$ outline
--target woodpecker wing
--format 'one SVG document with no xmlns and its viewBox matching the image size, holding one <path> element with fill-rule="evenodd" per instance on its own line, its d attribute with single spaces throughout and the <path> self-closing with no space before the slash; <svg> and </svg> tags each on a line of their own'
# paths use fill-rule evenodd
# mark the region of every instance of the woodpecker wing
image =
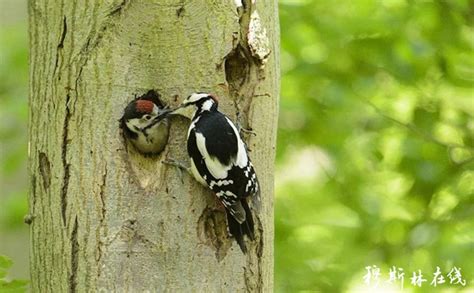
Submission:
<svg viewBox="0 0 474 293">
<path fill-rule="evenodd" d="M 243 238 L 244 234 L 254 240 L 254 224 L 251 212 L 246 197 L 258 193 L 258 183 L 253 166 L 248 157 L 245 145 L 232 121 L 223 114 L 217 111 L 205 111 L 196 116 L 192 122 L 188 134 L 188 153 L 191 158 L 191 169 L 194 176 L 199 182 L 208 186 L 216 195 L 226 208 L 227 214 L 229 231 L 235 238 L 244 254 L 246 250 Z"/>
<path fill-rule="evenodd" d="M 232 207 L 236 216 L 239 220 L 245 220 L 245 210 L 239 205 L 234 203 L 238 200 L 256 192 L 257 184 L 256 176 L 252 165 L 248 157 L 244 143 L 241 139 L 236 128 L 228 117 L 219 112 L 206 112 L 196 118 L 192 123 L 188 136 L 188 152 L 192 158 L 195 169 L 193 172 L 200 182 L 205 181 L 209 187 L 221 198 L 226 207 Z"/>
<path fill-rule="evenodd" d="M 204 174 L 209 173 L 214 179 L 221 180 L 238 177 L 245 180 L 244 173 L 249 165 L 249 161 L 245 145 L 238 133 L 236 128 L 230 120 L 230 119 L 218 111 L 213 112 L 205 112 L 193 120 L 188 135 L 188 152 L 193 159 L 196 166 L 202 163 L 203 159 L 207 170 L 201 169 L 200 173 L 204 172 Z M 233 167 L 238 167 L 234 171 Z M 229 176 L 230 171 L 233 176 Z"/>
<path fill-rule="evenodd" d="M 207 166 L 214 178 L 219 179 L 223 179 L 227 177 L 227 172 L 231 167 L 233 165 L 238 152 L 238 138 L 224 115 L 218 112 L 206 112 L 201 115 L 195 125 L 197 146 L 201 155 L 204 159 Z"/>
</svg>

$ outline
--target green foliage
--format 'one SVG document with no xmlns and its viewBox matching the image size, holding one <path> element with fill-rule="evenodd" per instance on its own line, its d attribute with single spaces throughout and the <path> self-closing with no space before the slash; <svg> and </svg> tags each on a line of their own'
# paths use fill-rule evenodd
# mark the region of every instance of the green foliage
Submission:
<svg viewBox="0 0 474 293">
<path fill-rule="evenodd" d="M 0 1 L 0 11 L 9 11 L 0 18 L 0 253 L 6 253 L 15 260 L 15 266 L 8 272 L 12 278 L 26 278 L 28 274 L 27 261 L 28 244 L 26 240 L 27 231 L 26 226 L 23 222 L 23 218 L 27 211 L 27 196 L 28 182 L 26 168 L 28 141 L 27 136 L 27 125 L 28 61 L 27 38 L 28 34 L 25 15 L 21 16 L 18 13 L 23 6 L 13 2 L 11 7 L 4 7 L 5 1 Z M 4 258 L 0 258 L 0 292 L 25 292 L 25 282 L 15 280 L 7 282 L 4 278 L 7 262 Z"/>
<path fill-rule="evenodd" d="M 431 292 L 435 288 L 428 286 L 437 265 L 446 274 L 455 265 L 460 268 L 471 289 L 474 284 L 474 199 L 474 124 L 473 59 L 474 38 L 472 2 L 464 1 L 407 1 L 401 0 L 379 1 L 303 1 L 281 0 L 280 12 L 282 45 L 282 91 L 278 143 L 275 216 L 276 240 L 275 258 L 276 290 L 283 292 L 313 290 L 320 292 L 353 292 L 362 285 L 366 265 L 377 265 L 382 271 L 381 279 L 388 279 L 389 267 L 394 266 L 405 268 L 405 288 L 415 289 L 409 279 L 413 271 L 421 269 L 429 282 L 418 291 Z M 444 288 L 461 289 L 460 285 L 447 284 Z"/>
<path fill-rule="evenodd" d="M 27 290 L 27 286 L 28 282 L 24 280 L 16 280 L 8 281 L 4 278 L 6 278 L 8 269 L 12 266 L 13 263 L 11 259 L 10 259 L 5 256 L 0 255 L 0 293 L 15 293 L 26 292 Z"/>
<path fill-rule="evenodd" d="M 4 230 L 17 229 L 22 223 L 22 219 L 27 211 L 26 193 L 28 186 L 26 172 L 27 146 L 27 98 L 28 82 L 27 33 L 25 24 L 19 25 L 5 25 L 0 28 L 0 58 L 1 62 L 0 71 L 0 191 L 1 189 L 0 200 L 2 207 L 0 214 L 0 233 Z"/>
</svg>

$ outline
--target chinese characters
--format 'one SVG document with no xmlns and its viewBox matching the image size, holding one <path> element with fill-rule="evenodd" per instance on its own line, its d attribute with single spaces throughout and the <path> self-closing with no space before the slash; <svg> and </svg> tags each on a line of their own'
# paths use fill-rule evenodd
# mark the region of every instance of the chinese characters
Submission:
<svg viewBox="0 0 474 293">
<path fill-rule="evenodd" d="M 403 290 L 405 279 L 405 273 L 403 268 L 393 266 L 389 269 L 388 278 L 382 280 L 383 277 L 380 268 L 375 265 L 365 267 L 366 273 L 363 278 L 365 284 L 374 288 L 379 286 L 380 282 L 384 281 L 391 284 L 398 284 L 401 290 Z M 445 276 L 438 265 L 435 272 L 432 275 L 430 286 L 436 287 L 445 284 L 465 286 L 466 282 L 461 273 L 461 268 L 454 266 Z M 410 284 L 416 287 L 422 287 L 424 282 L 428 282 L 428 275 L 424 276 L 422 271 L 419 269 L 411 273 Z"/>
</svg>

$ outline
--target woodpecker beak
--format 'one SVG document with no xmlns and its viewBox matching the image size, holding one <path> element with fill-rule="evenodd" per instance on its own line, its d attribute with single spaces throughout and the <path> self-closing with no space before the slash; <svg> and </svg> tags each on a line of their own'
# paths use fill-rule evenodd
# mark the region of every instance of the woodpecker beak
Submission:
<svg viewBox="0 0 474 293">
<path fill-rule="evenodd" d="M 174 109 L 172 115 L 179 115 L 187 118 L 190 119 L 193 117 L 195 110 L 195 108 L 193 107 L 187 107 L 192 105 L 188 104 L 181 104 L 181 105 Z"/>
<path fill-rule="evenodd" d="M 187 108 L 188 105 L 189 107 L 189 104 L 184 104 L 186 105 L 181 104 L 181 105 L 173 109 L 163 109 L 145 129 L 151 128 L 162 120 L 166 118 L 170 115 L 180 115 L 189 118 L 190 120 L 193 114 L 193 110 L 192 107 Z"/>
<path fill-rule="evenodd" d="M 159 117 L 164 115 L 165 116 L 166 116 L 174 111 L 176 109 L 162 109 L 158 116 Z"/>
<path fill-rule="evenodd" d="M 162 109 L 164 110 L 160 110 L 160 112 L 157 117 L 155 117 L 149 125 L 144 128 L 144 130 L 152 127 L 156 124 L 160 122 L 160 121 L 164 119 L 175 110 L 171 109 Z"/>
<path fill-rule="evenodd" d="M 180 109 L 187 107 L 189 105 L 180 104 L 182 105 L 180 105 L 171 111 L 173 111 L 174 112 L 179 110 Z"/>
</svg>

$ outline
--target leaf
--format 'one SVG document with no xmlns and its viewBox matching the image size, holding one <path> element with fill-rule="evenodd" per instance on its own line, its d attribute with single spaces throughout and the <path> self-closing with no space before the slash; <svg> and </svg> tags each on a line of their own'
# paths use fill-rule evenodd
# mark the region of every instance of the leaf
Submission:
<svg viewBox="0 0 474 293">
<path fill-rule="evenodd" d="M 0 293 L 19 293 L 26 292 L 27 290 L 28 281 L 24 280 L 14 280 L 9 282 L 3 281 L 5 280 L 0 280 Z"/>
<path fill-rule="evenodd" d="M 12 260 L 5 256 L 1 255 L 0 256 L 0 280 L 5 277 L 7 273 L 7 269 L 9 269 L 12 265 L 13 264 Z"/>
<path fill-rule="evenodd" d="M 3 255 L 0 255 L 0 269 L 7 269 L 11 267 L 13 263 L 11 259 Z"/>
</svg>

